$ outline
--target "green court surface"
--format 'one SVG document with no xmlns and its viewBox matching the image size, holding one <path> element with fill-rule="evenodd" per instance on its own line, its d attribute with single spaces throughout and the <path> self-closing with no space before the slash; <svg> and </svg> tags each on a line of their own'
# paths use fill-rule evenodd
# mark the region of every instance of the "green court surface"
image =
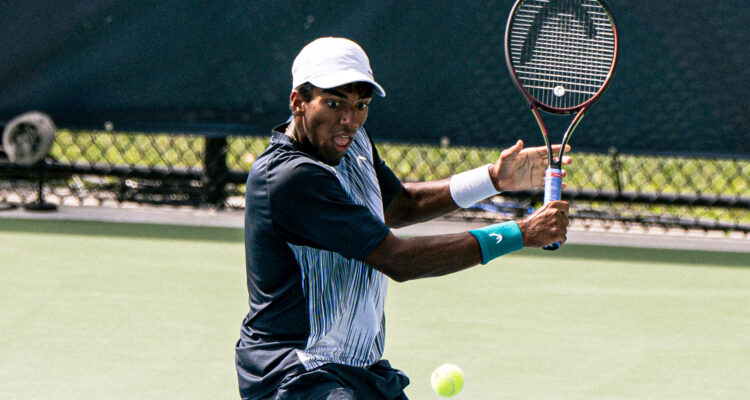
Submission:
<svg viewBox="0 0 750 400">
<path fill-rule="evenodd" d="M 484 266 L 449 276 L 389 285 L 386 358 L 409 375 L 412 382 L 407 391 L 411 399 L 438 399 L 428 384 L 431 371 L 445 361 L 455 363 L 465 371 L 466 384 L 458 399 L 750 399 L 750 254 L 676 251 L 569 245 L 556 252 L 527 249 Z M 246 308 L 242 231 L 238 229 L 92 222 L 0 219 L 0 399 L 236 399 L 237 395 L 233 349 Z"/>
</svg>

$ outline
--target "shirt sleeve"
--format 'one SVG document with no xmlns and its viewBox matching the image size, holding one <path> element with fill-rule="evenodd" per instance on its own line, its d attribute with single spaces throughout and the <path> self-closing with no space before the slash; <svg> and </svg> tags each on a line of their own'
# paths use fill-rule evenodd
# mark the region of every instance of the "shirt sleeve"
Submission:
<svg viewBox="0 0 750 400">
<path fill-rule="evenodd" d="M 402 183 L 395 174 L 380 157 L 374 142 L 371 141 L 373 152 L 373 162 L 379 183 L 383 204 L 383 209 L 387 210 L 389 205 L 402 189 L 403 185 Z"/>
<path fill-rule="evenodd" d="M 272 218 L 277 233 L 287 242 L 336 252 L 348 258 L 361 260 L 371 253 L 389 232 L 389 228 L 366 207 L 353 202 L 344 191 L 334 173 L 318 165 L 302 162 L 283 169 L 283 173 L 279 173 L 269 176 L 269 197 Z"/>
</svg>

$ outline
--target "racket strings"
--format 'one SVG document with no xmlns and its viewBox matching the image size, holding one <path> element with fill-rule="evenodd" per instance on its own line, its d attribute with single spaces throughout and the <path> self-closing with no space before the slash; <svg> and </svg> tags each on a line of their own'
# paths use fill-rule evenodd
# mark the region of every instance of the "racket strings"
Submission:
<svg viewBox="0 0 750 400">
<path fill-rule="evenodd" d="M 610 74 L 615 51 L 614 27 L 606 10 L 595 0 L 572 1 L 568 0 L 529 0 L 520 5 L 512 22 L 510 34 L 511 62 L 519 78 L 520 84 L 539 102 L 554 108 L 564 109 L 577 107 L 594 97 L 606 82 Z"/>
</svg>

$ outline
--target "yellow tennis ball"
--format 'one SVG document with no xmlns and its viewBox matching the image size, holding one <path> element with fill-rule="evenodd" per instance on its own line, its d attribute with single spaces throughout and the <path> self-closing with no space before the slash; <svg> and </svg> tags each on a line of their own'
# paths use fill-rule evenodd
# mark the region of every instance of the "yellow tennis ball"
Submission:
<svg viewBox="0 0 750 400">
<path fill-rule="evenodd" d="M 432 374 L 431 379 L 431 384 L 434 391 L 442 396 L 450 397 L 455 395 L 462 389 L 464 382 L 464 378 L 463 373 L 460 368 L 453 364 L 446 363 L 437 368 Z"/>
</svg>

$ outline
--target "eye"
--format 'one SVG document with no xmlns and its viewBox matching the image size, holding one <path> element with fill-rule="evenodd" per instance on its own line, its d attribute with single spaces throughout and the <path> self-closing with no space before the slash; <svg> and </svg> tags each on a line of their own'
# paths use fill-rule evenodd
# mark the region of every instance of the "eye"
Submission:
<svg viewBox="0 0 750 400">
<path fill-rule="evenodd" d="M 330 108 L 334 109 L 339 108 L 341 104 L 339 101 L 335 100 L 330 100 L 330 99 L 325 101 Z"/>
<path fill-rule="evenodd" d="M 355 107 L 359 110 L 367 110 L 365 109 L 369 108 L 369 103 L 358 103 Z"/>
</svg>

